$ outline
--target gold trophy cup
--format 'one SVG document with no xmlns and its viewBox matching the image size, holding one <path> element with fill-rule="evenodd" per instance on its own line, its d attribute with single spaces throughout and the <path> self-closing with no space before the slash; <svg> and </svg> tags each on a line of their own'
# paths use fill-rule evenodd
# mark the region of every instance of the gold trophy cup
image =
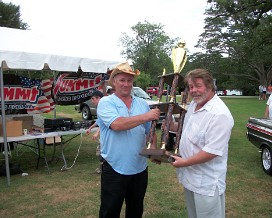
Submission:
<svg viewBox="0 0 272 218">
<path fill-rule="evenodd" d="M 183 122 L 186 111 L 185 108 L 176 103 L 176 95 L 177 87 L 184 87 L 184 83 L 183 78 L 180 73 L 184 66 L 187 60 L 184 40 L 180 40 L 177 46 L 172 49 L 172 60 L 175 73 L 165 75 L 165 70 L 162 76 L 160 76 L 159 89 L 157 96 L 158 103 L 154 106 L 160 109 L 161 112 L 165 112 L 166 116 L 165 121 L 165 127 L 162 132 L 161 143 L 160 148 L 151 148 L 153 141 L 155 130 L 156 130 L 157 120 L 152 121 L 151 129 L 149 133 L 149 136 L 147 144 L 147 148 L 143 149 L 140 154 L 141 155 L 154 159 L 161 162 L 168 162 L 172 160 L 170 155 L 179 155 L 178 148 L 180 138 L 182 130 Z M 166 150 L 166 145 L 169 138 L 169 134 L 170 124 L 173 119 L 173 114 L 179 114 L 180 118 L 178 122 L 178 128 L 176 134 L 176 138 L 175 149 L 174 154 Z M 171 86 L 170 95 L 170 101 L 163 103 L 161 100 L 165 83 Z M 186 88 L 183 94 L 182 101 L 182 105 L 186 105 L 187 95 Z"/>
</svg>

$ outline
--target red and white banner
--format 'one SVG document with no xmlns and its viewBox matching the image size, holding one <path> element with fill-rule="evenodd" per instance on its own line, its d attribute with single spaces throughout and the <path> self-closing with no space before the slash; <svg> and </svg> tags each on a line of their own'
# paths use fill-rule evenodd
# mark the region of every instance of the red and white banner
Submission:
<svg viewBox="0 0 272 218">
<path fill-rule="evenodd" d="M 56 78 L 54 82 L 52 92 L 55 103 L 59 105 L 72 105 L 80 103 L 90 99 L 91 94 L 95 89 L 102 90 L 103 82 L 107 79 L 108 75 L 103 73 L 81 72 L 83 71 L 75 73 L 67 73 L 61 72 Z"/>
<path fill-rule="evenodd" d="M 52 98 L 51 91 L 52 90 L 53 78 L 44 80 L 36 79 L 32 79 L 25 77 L 13 75 L 4 75 L 4 92 L 5 110 L 7 114 L 20 113 L 24 114 L 25 113 L 34 114 L 41 113 L 45 113 L 49 112 L 55 108 L 55 104 Z"/>
<path fill-rule="evenodd" d="M 83 71 L 75 73 L 67 73 L 63 72 L 59 73 L 55 80 L 53 78 L 44 80 L 36 79 L 31 79 L 27 77 L 24 77 L 11 74 L 4 74 L 4 96 L 5 106 L 4 106 L 6 114 L 27 114 L 47 113 L 51 111 L 55 108 L 55 105 L 73 105 L 90 99 L 90 96 L 93 91 L 97 89 L 102 90 L 103 81 L 107 79 L 108 74 L 84 72 Z"/>
</svg>

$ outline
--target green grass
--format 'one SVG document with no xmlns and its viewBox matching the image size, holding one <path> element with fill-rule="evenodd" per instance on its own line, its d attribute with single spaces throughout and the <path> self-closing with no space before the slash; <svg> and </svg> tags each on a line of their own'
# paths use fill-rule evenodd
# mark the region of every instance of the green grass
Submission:
<svg viewBox="0 0 272 218">
<path fill-rule="evenodd" d="M 19 158 L 14 151 L 10 162 L 16 164 L 20 164 L 21 169 L 30 175 L 23 177 L 20 174 L 11 176 L 11 185 L 7 187 L 5 177 L 0 177 L 0 217 L 98 217 L 100 201 L 100 176 L 93 173 L 98 166 L 98 159 L 95 155 L 95 151 L 97 143 L 92 141 L 90 136 L 83 135 L 83 142 L 76 163 L 70 170 L 62 172 L 60 170 L 63 165 L 62 160 L 50 164 L 50 172 L 44 167 L 44 163 L 42 160 L 39 167 L 36 171 L 36 155 L 27 148 L 23 147 L 19 153 Z M 257 148 L 246 139 L 246 123 L 249 117 L 263 117 L 266 102 L 257 100 L 257 97 L 251 98 L 244 98 L 232 97 L 230 98 L 222 98 L 229 108 L 232 113 L 235 123 L 229 145 L 229 154 L 227 180 L 226 203 L 226 213 L 227 217 L 271 217 L 272 213 L 271 203 L 272 199 L 271 189 L 272 185 L 272 177 L 264 173 L 261 166 L 260 155 Z M 145 208 L 144 217 L 151 218 L 162 218 L 169 217 L 171 218 L 186 217 L 186 212 L 183 195 L 183 188 L 177 181 L 175 170 L 171 165 L 165 163 L 160 165 L 149 163 L 149 183 L 145 201 Z M 80 143 L 80 137 L 72 140 L 69 144 L 65 145 L 65 155 L 67 160 L 68 166 L 72 165 L 77 153 Z M 59 106 L 57 109 L 57 116 L 61 116 L 72 117 L 77 120 L 81 120 L 81 115 L 74 111 L 74 106 Z M 53 148 L 48 147 L 46 156 L 50 157 Z M 60 148 L 57 146 L 57 158 L 60 153 Z M 46 117 L 52 117 L 52 114 L 47 114 Z"/>
</svg>

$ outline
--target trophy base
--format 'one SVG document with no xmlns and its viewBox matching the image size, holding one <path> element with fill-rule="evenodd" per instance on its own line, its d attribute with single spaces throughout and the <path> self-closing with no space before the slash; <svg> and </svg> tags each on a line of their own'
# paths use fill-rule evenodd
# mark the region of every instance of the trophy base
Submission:
<svg viewBox="0 0 272 218">
<path fill-rule="evenodd" d="M 154 159 L 158 161 L 166 163 L 173 162 L 171 155 L 175 155 L 174 154 L 164 149 L 148 149 L 146 148 L 141 151 L 140 155 L 145 156 L 145 157 Z"/>
</svg>

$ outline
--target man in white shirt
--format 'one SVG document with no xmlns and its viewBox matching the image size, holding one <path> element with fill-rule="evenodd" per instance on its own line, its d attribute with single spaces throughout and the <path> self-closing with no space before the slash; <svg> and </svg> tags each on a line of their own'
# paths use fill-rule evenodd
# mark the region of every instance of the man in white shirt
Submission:
<svg viewBox="0 0 272 218">
<path fill-rule="evenodd" d="M 172 165 L 177 168 L 178 181 L 184 186 L 184 190 L 187 210 L 189 217 L 200 218 L 218 218 L 225 217 L 225 201 L 226 179 L 228 152 L 228 144 L 234 122 L 233 118 L 229 110 L 222 100 L 215 94 L 215 86 L 211 74 L 207 71 L 203 69 L 196 69 L 187 73 L 184 83 L 188 86 L 192 101 L 186 113 L 179 148 L 181 157 L 173 156 L 175 160 Z M 172 123 L 170 128 L 175 131 L 176 125 Z"/>
<path fill-rule="evenodd" d="M 261 85 L 259 85 L 259 100 L 262 100 L 263 94 L 263 86 Z"/>
<path fill-rule="evenodd" d="M 264 117 L 270 119 L 272 119 L 272 95 L 270 95 L 266 104 L 267 105 L 265 111 Z"/>
</svg>

